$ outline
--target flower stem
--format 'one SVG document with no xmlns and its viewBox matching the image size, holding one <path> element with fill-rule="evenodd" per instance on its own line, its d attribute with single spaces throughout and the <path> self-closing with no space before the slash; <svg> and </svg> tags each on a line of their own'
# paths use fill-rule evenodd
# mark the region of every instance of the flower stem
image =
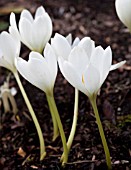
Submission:
<svg viewBox="0 0 131 170">
<path fill-rule="evenodd" d="M 50 110 L 52 113 L 53 115 L 54 113 L 57 122 L 61 138 L 63 146 L 64 154 L 64 156 L 62 164 L 63 166 L 66 162 L 67 164 L 68 158 L 68 148 L 67 147 L 65 134 L 63 129 L 63 125 L 62 125 L 58 111 L 56 105 L 53 94 L 52 96 L 46 94 L 47 99 L 49 106 Z"/>
<path fill-rule="evenodd" d="M 49 105 L 50 110 L 51 115 L 53 124 L 53 137 L 52 141 L 55 141 L 56 139 L 59 135 L 59 130 L 56 118 L 55 117 L 54 112 L 51 106 Z M 47 100 L 48 102 L 48 99 Z M 49 101 L 48 103 L 49 104 Z"/>
<path fill-rule="evenodd" d="M 70 151 L 70 149 L 72 145 L 74 137 L 76 130 L 77 123 L 78 117 L 78 104 L 79 92 L 76 88 L 75 90 L 75 97 L 74 112 L 73 121 L 70 133 L 67 144 L 68 150 L 69 153 Z M 64 157 L 63 153 L 61 159 L 63 159 L 63 155 Z"/>
<path fill-rule="evenodd" d="M 90 101 L 92 105 L 95 115 L 98 127 L 102 142 L 103 145 L 106 158 L 107 165 L 109 170 L 113 169 L 112 168 L 111 163 L 110 154 L 106 139 L 104 133 L 101 121 L 99 115 L 96 102 L 96 95 L 94 96 L 91 98 L 90 97 Z"/>
<path fill-rule="evenodd" d="M 15 72 L 14 75 L 15 77 L 17 82 L 22 94 L 26 104 L 28 108 L 32 118 L 34 122 L 35 126 L 36 127 L 39 138 L 40 144 L 40 160 L 43 160 L 46 155 L 45 146 L 44 140 L 41 128 L 40 127 L 39 123 L 32 107 L 30 102 L 28 98 L 21 82 L 19 76 L 17 72 Z"/>
</svg>

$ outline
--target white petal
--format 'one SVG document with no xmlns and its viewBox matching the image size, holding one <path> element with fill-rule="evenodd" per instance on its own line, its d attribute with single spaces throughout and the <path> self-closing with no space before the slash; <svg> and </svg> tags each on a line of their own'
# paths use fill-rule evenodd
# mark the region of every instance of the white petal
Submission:
<svg viewBox="0 0 131 170">
<path fill-rule="evenodd" d="M 101 84 L 103 84 L 103 82 L 104 82 L 106 78 L 109 73 L 111 67 L 112 59 L 112 52 L 110 47 L 107 47 L 104 52 L 103 59 L 103 66 L 100 71 L 101 79 Z"/>
<path fill-rule="evenodd" d="M 39 88 L 45 92 L 46 93 L 50 93 L 51 90 L 52 92 L 53 86 L 51 83 L 49 71 L 47 63 L 44 58 L 42 60 L 32 57 L 32 55 L 38 55 L 38 57 L 39 59 L 39 53 L 35 52 L 31 52 L 29 56 L 29 60 L 28 62 L 24 60 L 21 58 L 17 58 L 17 68 L 21 75 L 28 81 L 35 86 Z"/>
<path fill-rule="evenodd" d="M 6 61 L 9 61 L 7 62 L 11 64 L 10 65 L 14 66 L 14 58 L 17 56 L 15 55 L 19 55 L 20 47 L 20 46 L 17 41 L 18 40 L 13 39 L 11 35 L 8 33 L 4 31 L 4 32 L 1 33 L 0 38 L 0 48 Z"/>
<path fill-rule="evenodd" d="M 10 35 L 11 33 L 13 37 L 15 37 L 20 40 L 20 37 L 19 32 L 17 27 L 15 14 L 12 12 L 10 15 L 10 24 L 9 29 Z"/>
<path fill-rule="evenodd" d="M 78 45 L 83 48 L 89 57 L 90 57 L 92 53 L 95 48 L 95 44 L 93 40 L 92 40 L 88 37 L 84 37 L 79 43 Z"/>
<path fill-rule="evenodd" d="M 41 61 L 44 59 L 45 61 L 45 59 L 40 53 L 36 52 L 31 52 L 33 53 L 30 53 L 29 57 L 29 61 L 31 59 L 32 60 L 37 59 Z"/>
<path fill-rule="evenodd" d="M 105 80 L 109 72 L 111 66 L 112 58 L 112 52 L 110 47 L 108 47 L 104 50 L 101 46 L 97 46 L 99 47 L 96 47 L 92 54 L 91 59 L 91 64 L 99 71 L 100 77 L 100 81 L 102 85 Z"/>
<path fill-rule="evenodd" d="M 124 61 L 122 61 L 116 64 L 112 65 L 111 66 L 110 71 L 114 70 L 120 67 L 126 63 L 125 59 Z"/>
<path fill-rule="evenodd" d="M 43 17 L 38 17 L 38 18 L 34 20 L 34 22 L 32 26 L 32 37 L 33 35 L 32 42 L 32 46 L 34 51 L 42 52 L 44 47 L 49 40 L 51 36 L 52 32 L 52 23 L 50 18 L 48 14 L 46 12 L 45 15 L 41 16 Z"/>
<path fill-rule="evenodd" d="M 87 91 L 84 86 L 82 82 L 82 79 L 78 71 L 74 68 L 72 64 L 66 61 L 62 58 L 59 57 L 58 61 L 60 69 L 63 75 L 68 82 L 75 88 L 79 90 L 85 94 L 87 95 L 88 92 Z"/>
<path fill-rule="evenodd" d="M 43 6 L 39 6 L 41 7 L 38 7 L 35 14 L 35 18 L 36 18 L 43 15 L 44 13 L 45 15 L 45 8 L 44 10 Z"/>
<path fill-rule="evenodd" d="M 28 10 L 24 9 L 21 14 L 20 19 L 21 21 L 22 18 L 26 18 L 28 21 L 32 23 L 33 22 L 33 18 L 31 14 Z"/>
<path fill-rule="evenodd" d="M 20 42 L 21 38 L 20 35 L 18 31 L 18 29 L 17 31 L 14 27 L 10 26 L 9 27 L 9 32 L 14 38 L 19 40 Z"/>
<path fill-rule="evenodd" d="M 50 44 L 48 42 L 47 45 L 45 47 L 44 52 L 45 60 L 47 61 L 50 73 L 50 77 L 51 75 L 50 80 L 51 78 L 53 85 L 56 79 L 58 69 L 57 68 L 57 61 L 54 50 L 52 48 Z"/>
<path fill-rule="evenodd" d="M 97 94 L 98 91 L 100 87 L 100 76 L 99 72 L 94 66 L 90 64 L 89 67 L 88 65 L 83 74 L 82 80 L 83 78 L 83 83 L 85 86 L 85 87 L 89 93 L 89 95 L 88 93 L 89 97 L 93 95 L 93 94 Z"/>
<path fill-rule="evenodd" d="M 71 47 L 66 38 L 61 35 L 57 33 L 56 33 L 53 39 L 51 39 L 51 45 L 55 51 L 55 52 L 58 58 L 60 56 L 67 60 L 70 52 L 71 51 Z"/>
<path fill-rule="evenodd" d="M 78 46 L 77 46 L 73 48 L 69 56 L 68 60 L 80 73 L 82 76 L 83 70 L 85 70 L 86 67 L 89 63 L 89 58 L 86 53 L 84 49 Z"/>
<path fill-rule="evenodd" d="M 104 50 L 101 46 L 97 46 L 93 51 L 90 59 L 91 64 L 98 69 L 99 73 L 101 70 L 102 67 L 103 69 L 103 63 L 105 59 L 104 56 Z"/>
<path fill-rule="evenodd" d="M 79 44 L 80 40 L 77 36 L 73 42 L 72 47 L 73 48 Z"/>
<path fill-rule="evenodd" d="M 9 62 L 5 60 L 4 57 L 0 57 L 0 66 L 5 68 L 13 72 L 17 71 L 16 70 L 16 68 L 9 63 L 7 63 Z"/>
<path fill-rule="evenodd" d="M 19 30 L 21 35 L 22 41 L 27 47 L 28 45 L 28 49 L 29 47 L 32 51 L 32 25 L 26 18 L 22 18 L 21 20 L 20 18 L 19 25 Z"/>
<path fill-rule="evenodd" d="M 10 15 L 10 25 L 15 28 L 17 29 L 16 18 L 14 13 L 12 12 Z"/>
<path fill-rule="evenodd" d="M 116 0 L 115 4 L 117 15 L 118 13 L 118 16 L 120 19 L 130 30 L 131 32 L 131 1 L 129 0 Z"/>
</svg>

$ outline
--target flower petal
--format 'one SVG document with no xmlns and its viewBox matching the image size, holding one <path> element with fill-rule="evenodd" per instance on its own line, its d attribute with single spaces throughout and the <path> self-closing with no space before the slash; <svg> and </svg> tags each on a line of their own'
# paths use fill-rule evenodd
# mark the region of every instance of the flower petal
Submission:
<svg viewBox="0 0 131 170">
<path fill-rule="evenodd" d="M 117 14 L 120 19 L 129 29 L 131 32 L 131 1 L 129 0 L 116 0 L 115 3 L 116 10 Z"/>
<path fill-rule="evenodd" d="M 89 38 L 90 37 L 85 37 L 79 42 L 79 46 L 83 48 L 89 57 L 91 57 L 91 55 L 94 49 L 95 49 L 95 45 L 94 41 Z"/>
<path fill-rule="evenodd" d="M 3 67 L 4 67 L 10 70 L 10 71 L 14 71 L 14 69 L 11 64 L 7 63 L 9 62 L 5 60 L 2 52 L 0 48 L 0 66 Z"/>
<path fill-rule="evenodd" d="M 42 52 L 44 47 L 49 40 L 51 36 L 52 32 L 52 22 L 48 14 L 46 12 L 43 16 L 39 17 L 37 17 L 34 21 L 33 25 L 32 26 L 32 47 L 34 51 L 37 51 L 41 53 Z"/>
<path fill-rule="evenodd" d="M 72 47 L 73 48 L 79 44 L 80 40 L 77 36 L 73 42 Z"/>
<path fill-rule="evenodd" d="M 101 69 L 102 67 L 103 69 L 103 63 L 105 59 L 104 56 L 104 50 L 101 46 L 97 46 L 92 53 L 90 61 L 93 66 L 97 68 L 100 73 Z"/>
<path fill-rule="evenodd" d="M 3 56 L 1 57 L 0 55 L 0 66 L 5 68 L 13 72 L 17 71 L 16 70 L 15 66 L 14 68 L 10 63 L 7 63 L 9 62 L 5 60 Z"/>
<path fill-rule="evenodd" d="M 83 83 L 85 86 L 85 87 L 89 93 L 88 95 L 89 95 L 90 98 L 93 94 L 97 94 L 97 93 L 100 87 L 100 76 L 99 72 L 94 66 L 90 64 L 85 70 L 83 74 Z"/>
<path fill-rule="evenodd" d="M 59 57 L 58 60 L 59 66 L 62 73 L 66 80 L 74 87 L 82 92 L 87 95 L 88 92 L 87 91 L 82 83 L 82 79 L 79 73 L 72 64 L 66 61 L 61 57 Z"/>
<path fill-rule="evenodd" d="M 86 53 L 84 49 L 78 46 L 77 46 L 73 48 L 69 56 L 68 61 L 79 71 L 82 76 L 83 73 L 83 69 L 84 71 L 86 67 L 89 63 L 89 58 Z"/>
<path fill-rule="evenodd" d="M 38 17 L 43 16 L 41 15 L 45 14 L 45 8 L 44 10 L 43 6 L 41 6 L 37 8 L 35 15 L 35 19 Z"/>
<path fill-rule="evenodd" d="M 51 78 L 53 85 L 56 79 L 58 69 L 57 66 L 57 61 L 54 50 L 52 48 L 50 44 L 48 42 L 47 45 L 45 47 L 44 52 L 45 60 L 47 61 L 50 73 L 50 77 L 51 75 L 50 80 Z"/>
<path fill-rule="evenodd" d="M 69 54 L 71 50 L 71 47 L 66 38 L 61 35 L 57 33 L 56 33 L 53 39 L 51 39 L 51 45 L 53 48 L 55 52 L 57 57 L 61 56 L 62 57 L 66 60 L 68 59 Z"/>
<path fill-rule="evenodd" d="M 10 25 L 15 28 L 17 29 L 16 18 L 14 13 L 12 12 L 10 15 Z"/>
<path fill-rule="evenodd" d="M 104 59 L 103 62 L 103 67 L 101 69 L 101 73 L 100 71 L 101 77 L 101 84 L 103 84 L 103 82 L 104 82 L 106 78 L 109 73 L 111 67 L 112 59 L 112 52 L 110 47 L 107 47 L 104 52 L 103 59 Z"/>
<path fill-rule="evenodd" d="M 117 69 L 126 63 L 126 60 L 125 60 L 123 61 L 122 61 L 116 64 L 112 65 L 111 66 L 110 71 Z"/>
<path fill-rule="evenodd" d="M 31 14 L 28 10 L 24 9 L 21 14 L 20 19 L 25 18 L 30 22 L 32 23 L 33 22 L 33 18 Z"/>
<path fill-rule="evenodd" d="M 49 93 L 49 95 L 51 91 L 52 93 L 53 86 L 50 78 L 49 69 L 44 57 L 41 60 L 39 57 L 40 54 L 36 52 L 31 52 L 29 56 L 29 60 L 28 62 L 24 60 L 21 58 L 17 58 L 17 68 L 21 75 L 28 81 L 35 86 L 39 88 L 45 92 L 45 93 Z M 33 57 L 31 56 L 36 55 L 37 57 Z M 39 59 L 35 59 L 38 57 Z"/>
<path fill-rule="evenodd" d="M 15 57 L 19 55 L 20 49 L 20 42 L 15 39 L 8 33 L 4 31 L 4 33 L 3 31 L 0 35 L 0 48 L 3 54 L 5 60 L 11 65 L 12 65 L 13 68 L 14 65 L 14 61 Z"/>
<path fill-rule="evenodd" d="M 22 18 L 21 20 L 20 18 L 19 25 L 19 30 L 21 35 L 22 41 L 26 46 L 29 46 L 27 47 L 33 50 L 32 47 L 32 25 L 26 18 Z"/>
</svg>

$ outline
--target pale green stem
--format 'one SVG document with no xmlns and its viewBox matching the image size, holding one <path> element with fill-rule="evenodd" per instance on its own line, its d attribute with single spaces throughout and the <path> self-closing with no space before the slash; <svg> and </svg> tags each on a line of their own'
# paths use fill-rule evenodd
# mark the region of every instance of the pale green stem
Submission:
<svg viewBox="0 0 131 170">
<path fill-rule="evenodd" d="M 75 97 L 74 112 L 73 121 L 70 133 L 67 144 L 68 150 L 69 153 L 70 151 L 70 149 L 72 145 L 74 137 L 76 130 L 77 123 L 78 117 L 78 103 L 79 99 L 78 101 L 79 96 L 79 92 L 76 88 L 75 91 Z M 62 154 L 61 160 L 63 160 L 63 156 L 65 155 Z"/>
<path fill-rule="evenodd" d="M 38 135 L 40 143 L 40 160 L 43 160 L 46 155 L 45 146 L 44 140 L 41 128 L 40 127 L 39 123 L 32 107 L 30 102 L 28 98 L 21 82 L 19 76 L 17 72 L 14 72 L 14 76 L 15 76 L 17 82 L 22 94 L 26 104 L 28 108 L 34 123 L 37 130 Z"/>
<path fill-rule="evenodd" d="M 110 154 L 106 139 L 104 133 L 101 121 L 99 115 L 96 102 L 96 95 L 94 95 L 91 99 L 90 97 L 90 101 L 92 105 L 95 115 L 98 127 L 102 142 L 103 145 L 106 158 L 107 165 L 109 170 L 113 169 L 112 168 L 111 163 Z"/>
<path fill-rule="evenodd" d="M 52 141 L 55 141 L 56 139 L 59 135 L 59 130 L 58 126 L 57 121 L 53 112 L 52 107 L 49 106 L 52 119 L 53 125 L 53 137 Z M 48 100 L 48 99 L 47 98 L 47 100 Z M 48 101 L 48 103 L 49 103 L 49 102 Z"/>
<path fill-rule="evenodd" d="M 52 96 L 46 94 L 47 99 L 49 106 L 50 109 L 51 107 L 50 111 L 54 113 L 51 114 L 54 114 L 57 122 L 61 138 L 63 146 L 64 154 L 64 158 L 62 164 L 65 165 L 63 164 L 67 163 L 68 159 L 68 148 L 67 147 L 65 134 L 63 129 L 63 125 L 62 125 L 58 111 L 56 105 L 53 94 Z"/>
</svg>

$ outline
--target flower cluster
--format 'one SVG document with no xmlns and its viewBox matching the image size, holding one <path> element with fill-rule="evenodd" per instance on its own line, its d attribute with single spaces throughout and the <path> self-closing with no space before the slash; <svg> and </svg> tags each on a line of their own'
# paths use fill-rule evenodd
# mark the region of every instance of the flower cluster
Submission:
<svg viewBox="0 0 131 170">
<path fill-rule="evenodd" d="M 60 133 L 62 141 L 64 150 L 61 160 L 64 163 L 66 163 L 68 159 L 68 155 L 74 137 L 77 121 L 76 123 L 76 118 L 73 122 L 71 131 L 68 142 L 67 144 L 63 128 L 57 108 L 55 102 L 53 92 L 55 82 L 59 66 L 61 72 L 67 81 L 75 88 L 78 93 L 78 90 L 82 92 L 88 96 L 94 110 L 106 156 L 107 164 L 110 170 L 111 166 L 110 156 L 108 148 L 104 134 L 99 117 L 97 109 L 95 102 L 96 98 L 98 92 L 108 75 L 110 71 L 114 70 L 118 68 L 123 65 L 127 61 L 122 61 L 116 64 L 112 65 L 112 51 L 110 46 L 104 49 L 100 46 L 95 46 L 95 42 L 89 37 L 85 37 L 80 40 L 77 36 L 73 42 L 71 33 L 66 37 L 56 33 L 52 39 L 51 36 L 52 32 L 52 22 L 50 17 L 43 7 L 41 5 L 36 11 L 34 18 L 28 10 L 23 10 L 21 13 L 19 22 L 17 27 L 15 14 L 11 12 L 10 19 L 9 33 L 4 31 L 0 35 L 0 66 L 4 67 L 10 70 L 14 75 L 19 85 L 22 92 L 24 98 L 34 121 L 39 136 L 41 148 L 41 159 L 43 159 L 46 154 L 45 149 L 43 144 L 44 142 L 39 124 L 31 107 L 28 99 L 24 91 L 18 75 L 17 71 L 28 81 L 35 86 L 45 92 L 49 106 L 53 122 L 54 132 L 53 140 L 55 140 Z M 129 7 L 127 11 L 128 15 L 126 15 L 126 10 L 123 6 L 124 2 L 123 0 L 116 0 L 116 7 L 118 15 L 125 24 L 131 29 L 131 25 L 128 19 L 131 19 L 131 14 L 129 17 L 130 9 Z M 27 61 L 20 57 L 21 42 L 31 50 L 29 56 L 29 60 Z M 78 95 L 75 99 L 76 108 L 77 111 L 74 111 L 74 116 L 78 111 Z M 49 45 L 49 39 L 51 38 L 51 42 Z M 130 0 L 127 0 L 128 4 Z"/>
</svg>

